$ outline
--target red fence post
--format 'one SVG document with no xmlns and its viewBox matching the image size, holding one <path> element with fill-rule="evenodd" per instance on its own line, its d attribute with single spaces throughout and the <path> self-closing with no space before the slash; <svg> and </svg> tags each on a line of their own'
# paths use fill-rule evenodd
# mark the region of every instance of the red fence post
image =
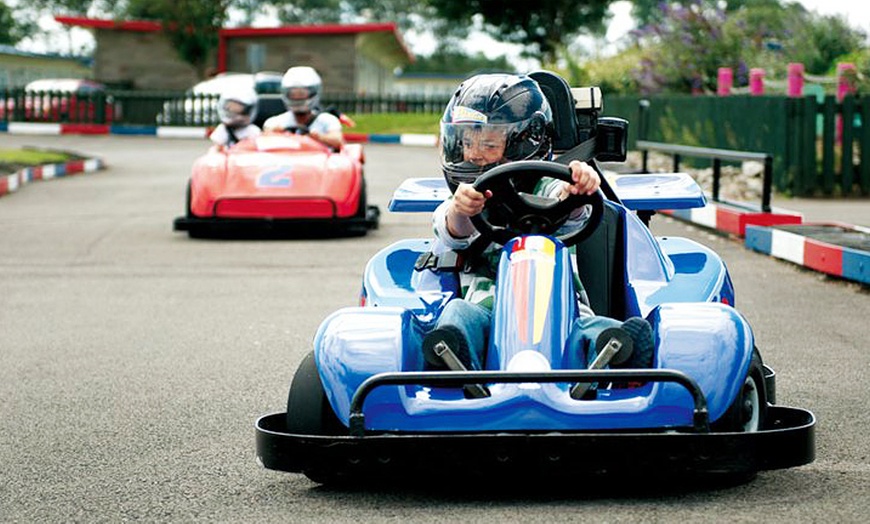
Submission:
<svg viewBox="0 0 870 524">
<path fill-rule="evenodd" d="M 749 85 L 749 91 L 751 96 L 759 96 L 764 94 L 764 82 L 765 70 L 762 68 L 750 68 Z"/>
<path fill-rule="evenodd" d="M 731 68 L 725 67 L 718 68 L 717 85 L 717 96 L 730 96 L 733 83 L 733 72 Z"/>
<path fill-rule="evenodd" d="M 794 98 L 801 97 L 803 93 L 804 75 L 804 65 L 801 63 L 788 63 L 788 79 L 787 96 Z"/>
<path fill-rule="evenodd" d="M 837 70 L 838 83 L 837 92 L 837 99 L 840 103 L 846 95 L 855 93 L 854 79 L 856 75 L 856 66 L 851 63 L 837 63 Z"/>
</svg>

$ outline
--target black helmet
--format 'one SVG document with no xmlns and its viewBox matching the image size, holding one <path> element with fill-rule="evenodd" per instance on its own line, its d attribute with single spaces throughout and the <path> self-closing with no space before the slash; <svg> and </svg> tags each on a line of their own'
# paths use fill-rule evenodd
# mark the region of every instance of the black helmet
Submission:
<svg viewBox="0 0 870 524">
<path fill-rule="evenodd" d="M 511 161 L 549 158 L 552 148 L 553 118 L 549 105 L 537 82 L 525 75 L 495 74 L 484 74 L 472 77 L 460 84 L 447 106 L 441 120 L 441 158 L 444 175 L 452 192 L 462 182 L 471 183 L 481 174 L 498 164 Z M 500 159 L 484 165 L 466 160 L 462 144 L 469 140 L 471 133 L 479 133 L 483 131 L 497 132 L 504 137 L 504 151 Z"/>
</svg>

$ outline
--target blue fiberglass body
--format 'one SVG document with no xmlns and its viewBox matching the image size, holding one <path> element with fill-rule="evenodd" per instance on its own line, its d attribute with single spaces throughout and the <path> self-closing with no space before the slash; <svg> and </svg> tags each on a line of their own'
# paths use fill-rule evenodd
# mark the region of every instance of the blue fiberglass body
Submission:
<svg viewBox="0 0 870 524">
<path fill-rule="evenodd" d="M 604 203 L 621 218 L 625 315 L 646 317 L 654 328 L 656 348 L 653 367 L 681 371 L 695 380 L 706 398 L 711 422 L 718 420 L 736 398 L 750 366 L 754 343 L 751 328 L 734 307 L 734 290 L 723 262 L 713 251 L 688 239 L 654 237 L 632 210 L 703 207 L 705 198 L 692 180 L 677 175 L 633 176 L 624 183 L 612 182 L 623 203 Z M 373 431 L 442 432 L 534 430 L 589 430 L 691 427 L 694 401 L 683 385 L 667 382 L 653 382 L 637 387 L 599 390 L 597 400 L 573 400 L 567 383 L 491 384 L 489 398 L 466 399 L 459 388 L 406 385 L 377 387 L 364 401 L 365 428 Z M 423 370 L 420 336 L 434 321 L 445 303 L 459 293 L 456 273 L 414 268 L 417 258 L 431 249 L 430 240 L 410 239 L 394 243 L 377 253 L 368 263 L 363 278 L 363 306 L 340 309 L 322 322 L 315 339 L 315 357 L 327 398 L 340 421 L 348 425 L 351 400 L 364 380 L 380 373 Z M 555 238 L 531 235 L 515 238 L 502 247 L 492 333 L 486 357 L 486 370 L 537 371 L 568 369 L 565 344 L 577 311 L 573 287 L 571 251 Z M 430 212 L 448 194 L 443 180 L 419 179 L 407 181 L 395 194 L 390 210 Z M 669 197 L 659 196 L 664 185 Z"/>
</svg>

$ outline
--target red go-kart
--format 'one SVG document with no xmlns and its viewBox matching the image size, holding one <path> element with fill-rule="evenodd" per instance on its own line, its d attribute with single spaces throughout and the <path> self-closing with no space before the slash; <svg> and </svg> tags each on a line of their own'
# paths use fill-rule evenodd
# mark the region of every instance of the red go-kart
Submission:
<svg viewBox="0 0 870 524">
<path fill-rule="evenodd" d="M 214 146 L 194 162 L 188 186 L 186 214 L 174 220 L 175 231 L 187 231 L 191 237 L 223 235 L 246 235 L 250 233 L 285 233 L 312 236 L 333 233 L 363 234 L 379 225 L 379 208 L 367 204 L 366 187 L 363 171 L 364 156 L 361 144 L 345 144 L 338 152 L 307 135 L 288 132 L 266 132 L 257 137 L 245 139 L 230 147 Z"/>
</svg>

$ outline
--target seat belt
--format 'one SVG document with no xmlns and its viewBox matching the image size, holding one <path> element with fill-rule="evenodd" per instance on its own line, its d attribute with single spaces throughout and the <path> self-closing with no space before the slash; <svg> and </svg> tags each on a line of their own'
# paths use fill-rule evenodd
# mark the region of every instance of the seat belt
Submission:
<svg viewBox="0 0 870 524">
<path fill-rule="evenodd" d="M 568 165 L 572 160 L 587 161 L 594 157 L 596 146 L 596 137 L 593 136 L 561 154 L 552 161 L 566 165 Z"/>
<path fill-rule="evenodd" d="M 438 272 L 440 271 L 469 272 L 475 269 L 481 255 L 490 243 L 486 238 L 478 237 L 465 249 L 457 251 L 453 250 L 437 255 L 429 251 L 420 254 L 415 263 L 415 270 L 420 271 L 428 269 Z"/>
</svg>

